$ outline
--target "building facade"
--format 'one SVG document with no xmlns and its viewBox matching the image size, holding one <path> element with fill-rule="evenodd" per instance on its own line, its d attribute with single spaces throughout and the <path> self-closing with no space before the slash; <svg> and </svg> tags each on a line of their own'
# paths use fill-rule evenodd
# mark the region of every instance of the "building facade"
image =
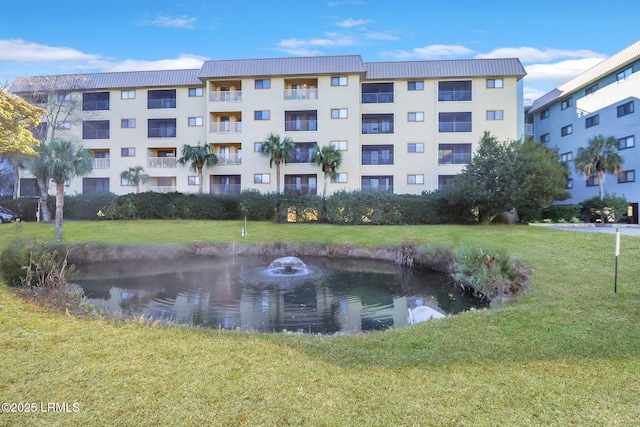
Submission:
<svg viewBox="0 0 640 427">
<path fill-rule="evenodd" d="M 571 198 L 562 203 L 577 203 L 598 195 L 599 187 L 597 177 L 584 178 L 580 172 L 575 171 L 574 159 L 580 147 L 586 147 L 589 139 L 598 135 L 617 138 L 619 152 L 624 159 L 622 176 L 606 175 L 603 185 L 606 193 L 625 197 L 630 203 L 629 215 L 633 218 L 633 223 L 638 223 L 638 203 L 640 199 L 640 187 L 636 181 L 636 170 L 640 170 L 640 152 L 636 146 L 636 137 L 640 137 L 640 113 L 634 110 L 640 106 L 640 40 L 557 88 L 535 101 L 528 112 L 528 121 L 533 122 L 534 138 L 545 145 L 558 148 L 561 161 L 566 162 L 570 170 L 568 188 Z"/>
<path fill-rule="evenodd" d="M 270 193 L 276 190 L 276 171 L 260 153 L 261 144 L 270 133 L 291 138 L 297 146 L 281 172 L 281 191 L 308 194 L 321 194 L 324 176 L 320 168 L 311 163 L 311 149 L 316 145 L 332 145 L 342 151 L 342 164 L 328 187 L 328 194 L 340 190 L 383 190 L 396 193 L 418 194 L 445 186 L 468 162 L 485 130 L 504 140 L 524 137 L 524 113 L 522 105 L 522 78 L 526 73 L 518 59 L 488 59 L 366 63 L 357 55 L 346 56 L 206 61 L 201 69 L 24 77 L 15 80 L 11 92 L 51 111 L 51 101 L 76 106 L 74 113 L 52 121 L 38 130 L 41 136 L 71 139 L 90 151 L 93 157 L 93 173 L 68 183 L 67 194 L 105 192 L 124 194 L 135 191 L 131 183 L 119 178 L 122 171 L 140 165 L 149 178 L 140 191 L 197 193 L 200 186 L 195 172 L 177 163 L 183 145 L 211 144 L 219 163 L 204 170 L 204 192 L 212 194 L 238 193 L 248 188 Z M 30 197 L 35 190 L 33 179 L 22 173 L 20 195 Z"/>
</svg>

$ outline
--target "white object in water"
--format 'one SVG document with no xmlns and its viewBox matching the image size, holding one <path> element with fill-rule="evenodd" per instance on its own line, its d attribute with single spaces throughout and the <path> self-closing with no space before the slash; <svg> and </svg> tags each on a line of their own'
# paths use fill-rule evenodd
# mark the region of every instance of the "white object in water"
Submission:
<svg viewBox="0 0 640 427">
<path fill-rule="evenodd" d="M 413 309 L 409 309 L 409 313 L 408 324 L 413 324 L 426 321 L 432 319 L 437 319 L 444 318 L 446 315 L 430 307 L 426 306 L 420 306 Z"/>
</svg>

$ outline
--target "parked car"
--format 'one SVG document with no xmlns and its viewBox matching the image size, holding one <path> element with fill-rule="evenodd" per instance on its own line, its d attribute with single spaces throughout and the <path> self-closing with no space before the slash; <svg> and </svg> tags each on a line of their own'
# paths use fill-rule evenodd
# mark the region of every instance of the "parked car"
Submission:
<svg viewBox="0 0 640 427">
<path fill-rule="evenodd" d="M 4 207 L 0 206 L 0 223 L 5 223 L 9 222 L 14 221 L 18 222 L 21 221 L 21 215 L 14 212 Z"/>
</svg>

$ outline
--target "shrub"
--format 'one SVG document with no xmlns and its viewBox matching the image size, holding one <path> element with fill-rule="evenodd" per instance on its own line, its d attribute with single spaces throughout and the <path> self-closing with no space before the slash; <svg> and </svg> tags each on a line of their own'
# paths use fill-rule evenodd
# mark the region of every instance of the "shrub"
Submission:
<svg viewBox="0 0 640 427">
<path fill-rule="evenodd" d="M 31 287 L 49 285 L 60 283 L 59 278 L 65 279 L 65 274 L 71 272 L 66 267 L 66 256 L 62 257 L 58 248 L 39 240 L 27 239 L 15 239 L 3 251 L 0 258 L 0 272 L 8 285 L 15 287 L 27 286 Z"/>
<path fill-rule="evenodd" d="M 94 194 L 80 194 L 72 196 L 65 196 L 64 203 L 64 218 L 72 220 L 95 220 L 99 211 L 105 206 L 113 202 L 118 197 L 113 193 L 96 193 Z"/>
<path fill-rule="evenodd" d="M 580 216 L 582 206 L 575 204 L 569 204 L 565 205 L 552 205 L 547 208 L 543 211 L 543 219 L 548 220 L 552 222 L 572 222 L 576 218 Z"/>
<path fill-rule="evenodd" d="M 602 213 L 606 207 L 610 212 L 607 218 L 607 222 L 617 222 L 627 211 L 628 202 L 625 197 L 619 197 L 614 194 L 606 194 L 602 201 L 598 196 L 585 200 L 580 203 L 581 207 L 580 218 L 586 222 L 600 222 L 602 218 Z"/>
</svg>

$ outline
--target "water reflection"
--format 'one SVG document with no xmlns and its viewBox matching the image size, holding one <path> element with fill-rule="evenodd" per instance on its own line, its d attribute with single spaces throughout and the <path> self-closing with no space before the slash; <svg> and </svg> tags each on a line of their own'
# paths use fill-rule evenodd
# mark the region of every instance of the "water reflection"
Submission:
<svg viewBox="0 0 640 427">
<path fill-rule="evenodd" d="M 312 333 L 358 332 L 401 327 L 407 324 L 410 309 L 426 306 L 445 314 L 452 314 L 480 305 L 464 295 L 454 293 L 446 275 L 434 272 L 424 273 L 397 266 L 391 262 L 363 260 L 324 258 L 304 261 L 310 272 L 309 276 L 289 275 L 267 279 L 259 274 L 272 260 L 264 257 L 191 257 L 184 259 L 139 262 L 109 262 L 78 265 L 79 277 L 75 282 L 83 288 L 90 302 L 111 312 L 129 317 L 142 315 L 146 318 L 170 320 L 179 323 L 217 328 L 280 332 L 284 330 Z"/>
</svg>

